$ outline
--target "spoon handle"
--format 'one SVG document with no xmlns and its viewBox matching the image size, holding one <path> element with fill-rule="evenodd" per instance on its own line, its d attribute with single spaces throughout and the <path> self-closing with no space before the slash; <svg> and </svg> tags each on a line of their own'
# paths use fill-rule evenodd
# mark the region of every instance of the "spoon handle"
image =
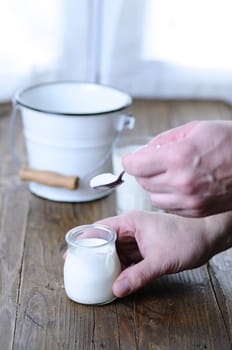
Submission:
<svg viewBox="0 0 232 350">
<path fill-rule="evenodd" d="M 120 174 L 118 178 L 119 181 L 121 181 L 123 176 L 124 176 L 125 172 L 125 170 L 123 170 Z"/>
</svg>

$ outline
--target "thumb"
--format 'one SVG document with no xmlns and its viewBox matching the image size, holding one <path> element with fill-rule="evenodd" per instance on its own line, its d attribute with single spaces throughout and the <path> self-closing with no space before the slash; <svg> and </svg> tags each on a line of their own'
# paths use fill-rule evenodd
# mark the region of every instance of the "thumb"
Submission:
<svg viewBox="0 0 232 350">
<path fill-rule="evenodd" d="M 125 269 L 121 273 L 115 281 L 113 285 L 113 292 L 115 296 L 120 297 L 124 297 L 132 293 L 141 288 L 150 282 L 154 278 L 159 276 L 158 272 L 156 275 L 155 271 L 151 273 L 151 268 L 149 262 L 145 260 L 142 260 L 142 261 Z"/>
</svg>

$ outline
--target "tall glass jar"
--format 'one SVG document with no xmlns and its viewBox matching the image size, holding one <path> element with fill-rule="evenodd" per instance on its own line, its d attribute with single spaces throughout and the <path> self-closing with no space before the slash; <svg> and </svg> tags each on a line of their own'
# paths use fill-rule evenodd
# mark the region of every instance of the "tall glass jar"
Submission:
<svg viewBox="0 0 232 350">
<path fill-rule="evenodd" d="M 67 296 L 74 301 L 83 304 L 104 304 L 113 301 L 115 298 L 112 291 L 112 286 L 114 281 L 120 273 L 121 267 L 117 253 L 115 244 L 116 238 L 116 233 L 112 228 L 98 224 L 93 224 L 91 225 L 84 225 L 76 227 L 67 232 L 66 236 L 66 240 L 68 247 L 67 253 L 64 265 L 64 285 Z"/>
<path fill-rule="evenodd" d="M 134 209 L 145 210 L 151 211 L 156 209 L 152 205 L 151 200 L 147 191 L 146 191 L 139 185 L 134 176 L 125 173 L 123 176 L 124 183 L 116 188 L 116 210 L 117 214 L 122 214 Z M 152 138 L 151 136 L 138 136 L 124 135 L 115 146 L 113 150 L 112 158 L 113 166 L 113 170 L 114 174 L 120 174 L 123 169 L 122 166 L 122 156 L 127 153 L 130 153 L 135 151 L 141 147 L 145 146 Z"/>
</svg>

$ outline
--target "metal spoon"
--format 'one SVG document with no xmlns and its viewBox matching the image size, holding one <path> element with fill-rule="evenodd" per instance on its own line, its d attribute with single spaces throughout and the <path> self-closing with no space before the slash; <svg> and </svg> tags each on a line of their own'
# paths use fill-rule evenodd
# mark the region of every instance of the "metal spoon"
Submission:
<svg viewBox="0 0 232 350">
<path fill-rule="evenodd" d="M 122 171 L 119 176 L 109 173 L 105 173 L 98 175 L 91 179 L 90 184 L 91 188 L 98 190 L 105 190 L 112 189 L 120 185 L 124 182 L 123 177 L 125 171 Z"/>
</svg>

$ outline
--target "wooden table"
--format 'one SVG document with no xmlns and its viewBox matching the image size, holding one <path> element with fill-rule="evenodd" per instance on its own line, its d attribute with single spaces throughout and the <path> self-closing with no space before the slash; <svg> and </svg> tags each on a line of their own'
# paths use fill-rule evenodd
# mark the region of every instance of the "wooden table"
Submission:
<svg viewBox="0 0 232 350">
<path fill-rule="evenodd" d="M 75 349 L 85 350 L 94 349 L 120 350 L 173 349 L 232 349 L 232 256 L 231 249 L 216 256 L 206 265 L 197 269 L 161 278 L 137 293 L 104 306 L 84 306 L 70 301 L 65 294 L 63 284 L 63 254 L 66 248 L 64 237 L 66 232 L 71 228 L 78 225 L 92 222 L 115 213 L 115 202 L 114 195 L 94 202 L 78 204 L 58 203 L 38 198 L 29 192 L 27 184 L 20 182 L 13 166 L 9 152 L 7 138 L 7 132 L 9 121 L 10 105 L 1 105 L 0 110 L 0 144 L 1 156 L 0 179 L 0 350 L 15 349 L 38 350 Z M 136 102 L 132 110 L 140 115 L 135 133 L 157 132 L 163 129 L 196 117 L 205 118 L 209 117 L 231 119 L 231 110 L 227 105 L 198 102 L 153 102 Z M 14 137 L 18 153 L 24 155 L 24 149 L 20 128 Z"/>
</svg>

